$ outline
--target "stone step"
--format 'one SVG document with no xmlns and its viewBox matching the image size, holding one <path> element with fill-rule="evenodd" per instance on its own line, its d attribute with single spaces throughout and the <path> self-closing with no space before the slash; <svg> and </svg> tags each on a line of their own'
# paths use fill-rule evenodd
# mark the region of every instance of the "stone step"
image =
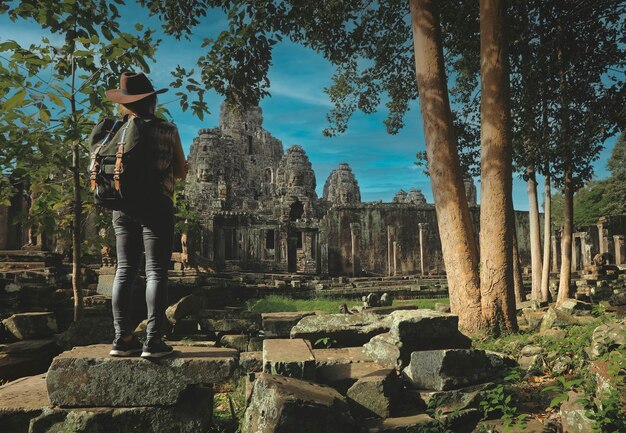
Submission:
<svg viewBox="0 0 626 433">
<path fill-rule="evenodd" d="M 90 433 L 94 432 L 123 433 L 134 431 L 145 433 L 195 433 L 208 430 L 211 425 L 213 398 L 213 389 L 205 387 L 196 387 L 187 389 L 177 404 L 170 406 L 146 406 L 126 408 L 97 407 L 66 409 L 52 407 L 48 397 L 45 374 L 19 379 L 0 387 L 0 431 L 10 433 L 40 433 L 59 432 Z"/>
<path fill-rule="evenodd" d="M 17 379 L 0 387 L 0 421 L 1 431 L 9 433 L 29 433 L 29 428 L 30 420 L 40 415 L 45 407 L 50 405 L 48 398 L 46 386 L 46 378 L 44 374 Z"/>
<path fill-rule="evenodd" d="M 272 374 L 302 379 L 315 380 L 315 360 L 310 343 L 303 339 L 269 339 L 263 341 L 263 371 Z"/>
<path fill-rule="evenodd" d="M 48 370 L 47 383 L 50 401 L 60 407 L 122 407 L 175 405 L 187 388 L 216 384 L 230 379 L 237 364 L 238 352 L 232 349 L 184 346 L 174 346 L 176 351 L 174 355 L 156 360 L 149 360 L 138 357 L 115 358 L 108 355 L 110 345 L 95 345 L 75 348 L 56 357 Z"/>
<path fill-rule="evenodd" d="M 0 349 L 0 381 L 14 380 L 21 377 L 34 375 L 46 372 L 54 357 L 60 352 L 55 339 L 45 339 L 41 340 L 27 340 L 4 345 Z"/>
</svg>

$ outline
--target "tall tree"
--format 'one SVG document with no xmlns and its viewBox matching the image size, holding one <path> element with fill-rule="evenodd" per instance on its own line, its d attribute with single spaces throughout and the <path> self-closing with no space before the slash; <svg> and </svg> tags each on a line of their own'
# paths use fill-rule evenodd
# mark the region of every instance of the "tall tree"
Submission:
<svg viewBox="0 0 626 433">
<path fill-rule="evenodd" d="M 509 65 L 507 36 L 505 32 L 507 25 L 506 1 L 502 0 L 480 0 L 480 35 L 481 81 L 482 96 L 481 101 L 481 187 L 480 280 L 482 315 L 488 326 L 498 330 L 517 331 L 517 323 L 515 311 L 513 271 L 513 230 L 515 226 L 512 210 L 512 150 L 509 95 Z"/>
</svg>

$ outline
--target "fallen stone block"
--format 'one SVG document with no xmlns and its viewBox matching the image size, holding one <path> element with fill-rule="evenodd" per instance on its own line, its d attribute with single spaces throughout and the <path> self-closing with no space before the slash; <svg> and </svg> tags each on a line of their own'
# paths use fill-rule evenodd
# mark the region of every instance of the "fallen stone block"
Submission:
<svg viewBox="0 0 626 433">
<path fill-rule="evenodd" d="M 263 356 L 262 351 L 252 351 L 250 352 L 241 352 L 239 360 L 239 364 L 245 373 L 262 372 L 263 370 Z"/>
<path fill-rule="evenodd" d="M 115 334 L 112 317 L 97 317 L 85 317 L 76 322 L 72 322 L 66 330 L 57 336 L 57 343 L 62 351 L 71 350 L 73 347 L 97 344 L 111 343 L 115 337 Z"/>
<path fill-rule="evenodd" d="M 261 315 L 262 321 L 262 330 L 263 328 L 265 338 L 289 338 L 290 336 L 291 330 L 302 318 L 316 314 L 313 312 L 277 312 L 275 313 L 264 313 Z"/>
<path fill-rule="evenodd" d="M 170 406 L 148 407 L 67 409 L 47 408 L 37 417 L 32 420 L 29 433 L 71 432 L 76 433 L 91 433 L 96 432 L 119 433 L 135 432 L 150 433 L 195 433 L 207 431 L 211 427 L 213 400 L 213 390 L 209 387 L 194 387 L 186 390 L 177 404 Z"/>
<path fill-rule="evenodd" d="M 463 349 L 416 351 L 411 354 L 411 360 L 408 366 L 402 371 L 411 386 L 420 389 L 443 391 L 461 388 L 480 383 L 487 382 L 494 377 L 495 373 L 488 356 L 483 350 Z"/>
<path fill-rule="evenodd" d="M 186 346 L 175 346 L 176 354 L 172 356 L 153 361 L 137 357 L 114 358 L 108 355 L 110 348 L 108 344 L 75 348 L 56 357 L 49 369 L 47 379 L 49 397 L 52 404 L 62 407 L 104 407 L 162 406 L 176 404 L 185 390 L 190 387 L 208 385 L 222 382 L 230 378 L 236 365 L 237 352 L 233 349 L 215 348 L 201 348 Z"/>
<path fill-rule="evenodd" d="M 574 391 L 568 391 L 568 400 L 562 403 L 560 409 L 562 428 L 563 433 L 591 433 L 595 431 L 594 427 L 594 423 L 586 414 L 587 411 L 580 401 L 583 395 Z"/>
<path fill-rule="evenodd" d="M 200 324 L 201 329 L 205 332 L 255 334 L 261 329 L 261 317 L 260 313 L 243 311 L 215 310 L 199 310 L 195 316 Z"/>
<path fill-rule="evenodd" d="M 571 325 L 576 325 L 580 324 L 579 320 L 575 317 L 570 314 L 560 310 L 551 306 L 548 310 L 544 315 L 541 325 L 541 330 L 545 330 L 554 327 L 562 328 L 567 327 Z"/>
<path fill-rule="evenodd" d="M 556 308 L 561 311 L 568 314 L 576 316 L 577 315 L 587 315 L 591 314 L 592 306 L 590 303 L 585 302 L 575 299 L 567 299 L 558 306 Z"/>
<path fill-rule="evenodd" d="M 397 414 L 398 406 L 402 398 L 403 387 L 395 369 L 381 369 L 366 375 L 360 378 L 348 389 L 347 394 L 348 402 L 350 406 L 352 415 L 356 418 L 369 418 L 374 417 L 387 418 Z"/>
<path fill-rule="evenodd" d="M 302 379 L 315 380 L 315 359 L 309 341 L 302 339 L 270 339 L 263 342 L 263 371 L 266 373 L 291 377 Z"/>
<path fill-rule="evenodd" d="M 370 420 L 363 423 L 366 433 L 422 433 L 436 430 L 439 425 L 439 423 L 428 415 L 426 414 L 418 414 L 418 415 L 381 419 L 383 420 Z"/>
<path fill-rule="evenodd" d="M 40 339 L 51 337 L 57 332 L 57 324 L 54 314 L 50 312 L 29 312 L 23 313 L 15 314 L 4 320 L 2 322 L 6 328 L 13 336 L 19 340 Z"/>
<path fill-rule="evenodd" d="M 458 331 L 458 316 L 424 309 L 412 311 L 396 311 L 389 316 L 391 323 L 389 332 L 375 336 L 364 346 L 364 353 L 380 364 L 388 368 L 401 369 L 408 364 L 412 351 L 443 349 L 466 348 L 471 347 L 471 340 Z"/>
<path fill-rule="evenodd" d="M 174 324 L 178 321 L 194 314 L 203 308 L 204 299 L 194 295 L 189 295 L 182 298 L 177 302 L 166 309 L 166 316 L 170 322 Z"/>
<path fill-rule="evenodd" d="M 249 335 L 232 335 L 228 334 L 230 335 L 225 335 L 221 337 L 220 342 L 220 346 L 223 347 L 235 349 L 240 352 L 244 352 L 248 350 L 248 347 L 250 339 Z"/>
<path fill-rule="evenodd" d="M 378 314 L 364 313 L 357 314 L 325 314 L 309 316 L 302 318 L 292 329 L 290 334 L 291 338 L 304 338 L 314 343 L 320 339 L 327 338 L 331 341 L 338 347 L 360 346 L 366 343 L 374 336 L 388 331 L 390 326 L 387 318 L 381 318 Z"/>
<path fill-rule="evenodd" d="M 624 322 L 608 323 L 599 325 L 598 327 L 594 329 L 591 340 L 591 354 L 592 358 L 597 358 L 608 352 L 609 352 L 617 348 L 621 345 L 626 344 L 626 337 L 625 333 L 626 325 Z"/>
<path fill-rule="evenodd" d="M 26 340 L 4 345 L 0 350 L 0 380 L 9 381 L 22 377 L 45 373 L 48 369 L 53 359 L 60 351 L 54 339 L 46 339 L 42 340 Z"/>
<path fill-rule="evenodd" d="M 395 311 L 406 310 L 416 310 L 418 307 L 415 305 L 398 305 L 394 306 L 388 305 L 390 306 L 366 307 L 364 307 L 362 311 L 367 313 L 371 313 L 381 315 L 387 315 Z"/>
<path fill-rule="evenodd" d="M 316 381 L 329 386 L 337 390 L 344 396 L 350 387 L 356 383 L 359 379 L 369 374 L 383 369 L 382 365 L 372 362 L 359 362 L 353 363 L 329 365 L 321 367 L 316 370 Z"/>
<path fill-rule="evenodd" d="M 241 433 L 292 433 L 296 432 L 319 433 L 351 433 L 355 427 L 355 423 L 349 412 L 349 408 L 345 398 L 332 388 L 311 382 L 293 378 L 271 375 L 263 373 L 259 375 L 255 382 L 251 397 L 243 418 Z"/>
<path fill-rule="evenodd" d="M 468 409 L 479 409 L 481 401 L 485 400 L 489 391 L 496 386 L 493 382 L 486 383 L 475 385 L 454 390 L 444 391 L 412 390 L 406 390 L 407 395 L 412 396 L 413 401 L 421 402 L 425 408 L 432 404 L 436 403 L 436 408 L 444 413 L 448 413 Z"/>
<path fill-rule="evenodd" d="M 30 420 L 40 415 L 45 407 L 50 405 L 47 394 L 45 375 L 36 375 L 38 376 L 23 377 L 0 387 L 0 424 L 3 432 L 12 433 L 29 433 L 29 428 Z"/>
</svg>

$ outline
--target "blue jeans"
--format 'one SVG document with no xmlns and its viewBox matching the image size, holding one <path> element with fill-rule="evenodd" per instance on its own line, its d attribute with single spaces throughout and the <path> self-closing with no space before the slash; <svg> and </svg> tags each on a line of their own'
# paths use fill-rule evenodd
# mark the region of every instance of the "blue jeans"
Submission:
<svg viewBox="0 0 626 433">
<path fill-rule="evenodd" d="M 113 211 L 113 226 L 116 237 L 117 266 L 112 293 L 112 307 L 116 337 L 131 335 L 132 288 L 138 273 L 142 254 L 145 248 L 146 299 L 147 309 L 147 340 L 162 338 L 166 321 L 165 313 L 168 303 L 168 271 L 171 259 L 174 230 L 174 215 L 172 202 L 168 197 L 160 196 L 149 208 L 136 211 Z"/>
</svg>

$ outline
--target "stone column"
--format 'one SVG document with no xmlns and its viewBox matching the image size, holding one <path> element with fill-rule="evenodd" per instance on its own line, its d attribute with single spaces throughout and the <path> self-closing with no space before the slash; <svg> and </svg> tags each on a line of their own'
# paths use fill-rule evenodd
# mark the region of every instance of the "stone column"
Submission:
<svg viewBox="0 0 626 433">
<path fill-rule="evenodd" d="M 360 224 L 356 223 L 350 223 L 351 239 L 351 258 L 353 271 L 352 273 L 354 277 L 359 276 L 361 272 L 360 257 L 360 250 L 359 246 L 360 242 Z"/>
<path fill-rule="evenodd" d="M 387 226 L 387 262 L 388 275 L 391 276 L 393 272 L 393 227 L 389 225 L 390 226 Z"/>
<path fill-rule="evenodd" d="M 217 250 L 215 253 L 215 260 L 219 262 L 223 262 L 225 259 L 225 232 L 224 230 L 221 226 L 217 231 Z"/>
<path fill-rule="evenodd" d="M 558 245 L 557 236 L 552 234 L 551 239 L 552 252 L 551 257 L 551 272 L 555 273 L 559 272 L 558 262 L 559 256 Z"/>
<path fill-rule="evenodd" d="M 591 265 L 590 249 L 590 245 L 588 245 L 589 236 L 587 232 L 585 232 L 580 236 L 581 244 L 581 250 L 582 264 L 583 268 L 587 266 Z"/>
<path fill-rule="evenodd" d="M 419 223 L 419 233 L 420 255 L 420 269 L 422 277 L 425 275 L 425 264 L 424 255 L 425 251 L 424 244 L 424 231 L 427 224 L 425 223 Z"/>
<path fill-rule="evenodd" d="M 398 273 L 398 262 L 399 250 L 399 246 L 397 241 L 393 241 L 393 274 L 395 277 Z"/>
<path fill-rule="evenodd" d="M 571 250 L 572 248 L 571 269 L 573 273 L 577 270 L 578 258 L 576 243 L 576 238 L 577 240 L 578 236 L 572 235 L 572 241 Z"/>
<path fill-rule="evenodd" d="M 599 248 L 599 253 L 602 254 L 606 252 L 608 252 L 608 247 L 607 230 L 604 229 L 604 220 L 603 222 L 602 219 L 598 222 L 597 226 L 598 230 Z"/>
<path fill-rule="evenodd" d="M 274 230 L 274 259 L 275 263 L 279 263 L 281 259 L 280 235 L 280 231 L 278 227 L 277 226 Z"/>
<path fill-rule="evenodd" d="M 6 249 L 8 244 L 8 230 L 9 222 L 8 207 L 0 204 L 0 249 Z"/>
<path fill-rule="evenodd" d="M 624 235 L 614 235 L 613 238 L 614 242 L 615 254 L 615 264 L 620 265 L 626 262 L 625 239 Z"/>
</svg>

